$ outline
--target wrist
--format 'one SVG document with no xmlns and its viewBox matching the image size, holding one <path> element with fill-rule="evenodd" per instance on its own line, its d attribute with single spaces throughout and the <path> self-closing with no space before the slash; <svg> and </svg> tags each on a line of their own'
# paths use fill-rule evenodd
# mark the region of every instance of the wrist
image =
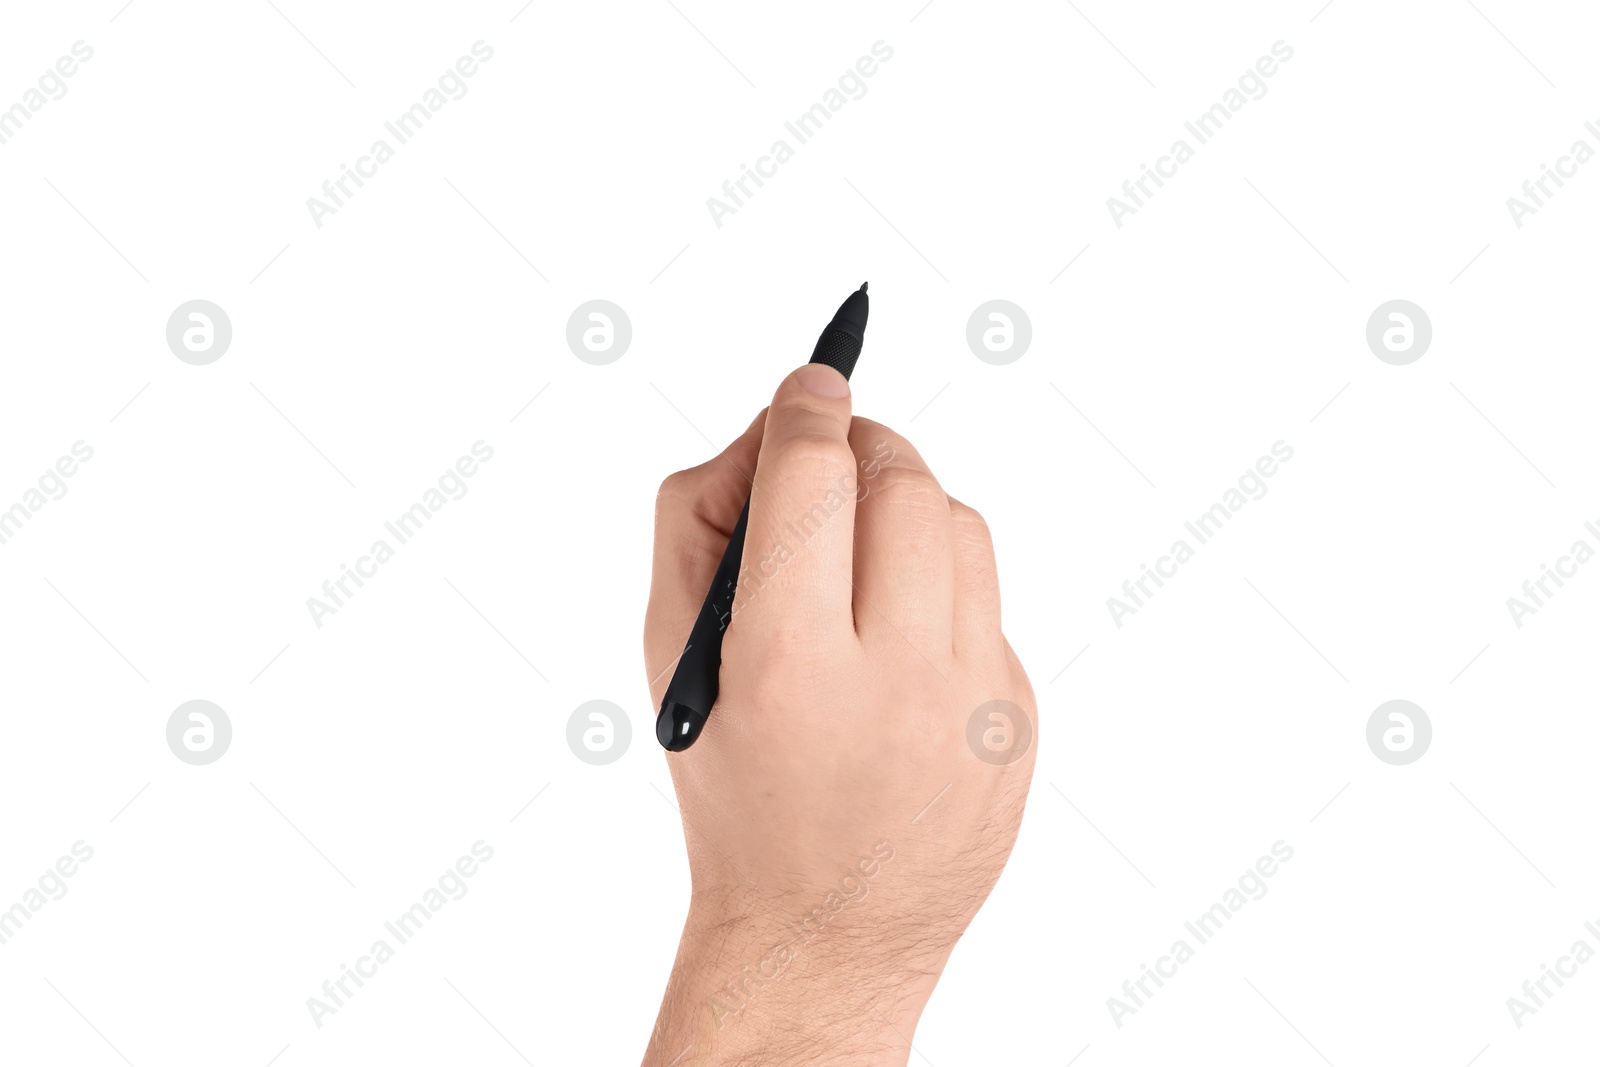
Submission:
<svg viewBox="0 0 1600 1067">
<path fill-rule="evenodd" d="M 760 1064 L 764 1067 L 904 1067 L 912 1034 L 944 960 L 908 962 L 890 931 L 851 919 L 844 911 L 822 914 L 801 899 L 755 903 L 744 897 L 692 905 L 646 1059 L 645 1067 L 729 1067 Z"/>
</svg>

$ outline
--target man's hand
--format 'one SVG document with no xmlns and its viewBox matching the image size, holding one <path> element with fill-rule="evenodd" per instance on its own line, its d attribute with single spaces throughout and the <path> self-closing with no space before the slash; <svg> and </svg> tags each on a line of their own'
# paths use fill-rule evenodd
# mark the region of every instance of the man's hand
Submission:
<svg viewBox="0 0 1600 1067">
<path fill-rule="evenodd" d="M 653 579 L 645 629 L 646 664 L 657 707 L 746 496 L 751 507 L 737 596 L 723 648 L 719 699 L 697 744 L 667 757 L 682 811 L 692 879 L 691 908 L 645 1063 L 650 1067 L 714 1064 L 905 1065 L 916 1022 L 954 945 L 994 886 L 1017 835 L 1033 766 L 1037 718 L 1031 685 L 1001 631 L 998 583 L 989 531 L 977 512 L 949 498 L 910 443 L 882 425 L 851 417 L 848 383 L 831 368 L 809 364 L 785 378 L 770 407 L 720 457 L 666 479 L 658 499 Z"/>
</svg>

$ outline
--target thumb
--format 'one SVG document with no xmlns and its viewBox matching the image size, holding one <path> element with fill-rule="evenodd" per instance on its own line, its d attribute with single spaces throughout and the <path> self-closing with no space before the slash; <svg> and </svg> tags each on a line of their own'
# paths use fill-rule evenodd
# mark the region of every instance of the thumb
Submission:
<svg viewBox="0 0 1600 1067">
<path fill-rule="evenodd" d="M 744 635 L 758 637 L 801 627 L 820 634 L 854 633 L 852 610 L 853 529 L 856 498 L 856 461 L 847 437 L 852 419 L 848 381 L 837 371 L 822 364 L 807 364 L 789 375 L 777 390 L 767 416 L 750 499 L 750 512 L 734 617 Z"/>
</svg>

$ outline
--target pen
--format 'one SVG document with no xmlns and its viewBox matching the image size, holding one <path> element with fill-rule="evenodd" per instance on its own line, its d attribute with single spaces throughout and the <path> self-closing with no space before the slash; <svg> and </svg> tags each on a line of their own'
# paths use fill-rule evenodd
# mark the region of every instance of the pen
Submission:
<svg viewBox="0 0 1600 1067">
<path fill-rule="evenodd" d="M 718 696 L 722 638 L 731 619 L 749 513 L 748 499 L 733 531 L 665 694 L 656 722 L 656 738 L 667 751 L 684 751 L 696 741 Z M 809 362 L 828 365 L 849 379 L 863 344 L 868 315 L 867 283 L 846 298 L 819 337 Z"/>
</svg>

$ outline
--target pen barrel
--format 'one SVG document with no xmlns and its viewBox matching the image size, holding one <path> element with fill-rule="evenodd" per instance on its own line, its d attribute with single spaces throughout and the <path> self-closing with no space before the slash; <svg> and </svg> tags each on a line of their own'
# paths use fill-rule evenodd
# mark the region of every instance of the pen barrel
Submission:
<svg viewBox="0 0 1600 1067">
<path fill-rule="evenodd" d="M 731 620 L 749 515 L 748 499 L 734 528 L 665 694 L 656 724 L 657 739 L 668 751 L 680 751 L 690 746 L 698 736 L 718 695 L 722 638 Z"/>
</svg>

